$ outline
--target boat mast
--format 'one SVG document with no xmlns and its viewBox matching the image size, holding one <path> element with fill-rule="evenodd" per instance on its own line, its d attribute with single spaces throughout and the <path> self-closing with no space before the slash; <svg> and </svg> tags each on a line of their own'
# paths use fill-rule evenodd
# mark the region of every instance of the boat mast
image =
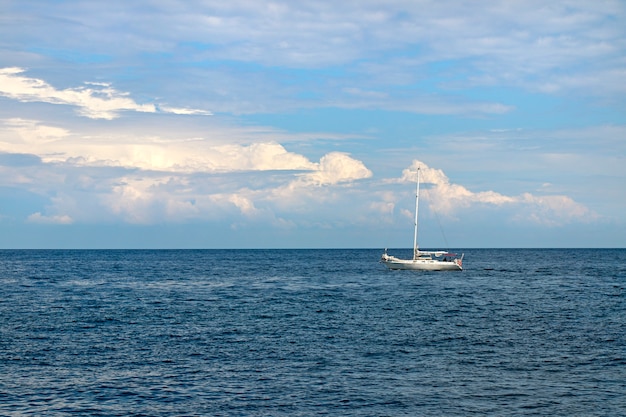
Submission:
<svg viewBox="0 0 626 417">
<path fill-rule="evenodd" d="M 419 166 L 417 170 L 416 191 L 415 216 L 414 223 L 414 231 L 413 260 L 417 259 L 419 250 L 417 242 L 418 226 L 418 210 L 419 194 L 420 172 Z"/>
</svg>

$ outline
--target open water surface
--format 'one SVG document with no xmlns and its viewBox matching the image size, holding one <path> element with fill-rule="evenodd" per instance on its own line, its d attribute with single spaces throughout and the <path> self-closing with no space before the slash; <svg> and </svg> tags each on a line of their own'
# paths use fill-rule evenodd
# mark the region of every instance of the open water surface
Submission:
<svg viewBox="0 0 626 417">
<path fill-rule="evenodd" d="M 72 251 L 0 250 L 0 415 L 176 416 L 181 415 L 234 416 L 300 416 L 322 415 L 363 416 L 466 416 L 470 415 L 607 416 L 626 415 L 626 250 L 466 250 L 463 272 L 388 271 L 378 262 L 381 250 L 220 250 Z M 393 255 L 410 256 L 410 251 L 390 251 Z"/>
</svg>

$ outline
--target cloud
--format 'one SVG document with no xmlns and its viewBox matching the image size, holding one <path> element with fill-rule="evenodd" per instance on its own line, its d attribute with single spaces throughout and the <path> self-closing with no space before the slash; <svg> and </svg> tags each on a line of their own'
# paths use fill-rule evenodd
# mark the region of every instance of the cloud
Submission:
<svg viewBox="0 0 626 417">
<path fill-rule="evenodd" d="M 65 225 L 73 223 L 73 219 L 67 215 L 60 215 L 48 216 L 44 215 L 39 212 L 30 215 L 27 220 L 29 223 L 46 224 L 61 224 Z"/>
<path fill-rule="evenodd" d="M 320 185 L 328 185 L 368 178 L 372 176 L 372 172 L 360 161 L 354 159 L 347 154 L 338 152 L 332 152 L 322 157 L 314 172 L 303 175 L 305 182 Z"/>
<path fill-rule="evenodd" d="M 14 118 L 0 121 L 0 150 L 3 160 L 10 162 L 4 169 L 2 179 L 7 186 L 18 185 L 42 196 L 55 195 L 44 210 L 30 216 L 29 222 L 86 223 L 120 221 L 135 224 L 152 224 L 160 222 L 184 222 L 196 219 L 223 219 L 235 216 L 256 221 L 263 221 L 282 227 L 291 227 L 293 221 L 276 214 L 300 208 L 305 201 L 314 212 L 320 201 L 326 201 L 330 206 L 345 198 L 346 192 L 334 193 L 337 187 L 351 187 L 356 181 L 372 177 L 372 173 L 362 162 L 343 152 L 330 152 L 314 162 L 276 142 L 258 142 L 247 144 L 214 144 L 210 138 L 174 139 L 149 135 L 87 135 L 32 120 Z M 38 162 L 35 169 L 29 169 L 31 163 Z"/>
<path fill-rule="evenodd" d="M 316 169 L 316 165 L 311 163 L 308 159 L 303 156 L 287 151 L 281 144 L 270 142 L 272 143 L 256 143 L 248 146 L 236 145 L 229 145 L 219 146 L 212 149 L 215 154 L 211 159 L 212 170 L 223 170 L 227 171 L 236 170 L 311 170 Z"/>
<path fill-rule="evenodd" d="M 14 145 L 24 145 L 25 150 L 34 146 L 38 147 L 49 143 L 53 143 L 70 136 L 70 132 L 65 129 L 53 126 L 49 126 L 32 120 L 17 118 L 9 118 L 11 119 L 0 120 L 0 143 L 4 142 L 8 142 Z M 1 134 L 4 129 L 16 135 Z"/>
<path fill-rule="evenodd" d="M 37 156 L 29 154 L 14 154 L 4 153 L 0 152 L 0 166 L 17 166 L 15 167 L 24 166 L 33 166 L 41 164 L 41 159 Z"/>
<path fill-rule="evenodd" d="M 514 210 L 513 219 L 519 221 L 528 221 L 547 226 L 560 226 L 574 222 L 587 222 L 596 220 L 600 217 L 588 208 L 567 196 L 559 195 L 552 195 L 536 196 L 527 192 L 517 196 L 509 196 L 493 191 L 472 192 L 461 185 L 452 183 L 442 170 L 433 168 L 418 160 L 414 160 L 410 167 L 403 170 L 402 175 L 399 181 L 403 183 L 416 181 L 417 168 L 420 168 L 420 183 L 432 185 L 423 191 L 431 208 L 437 212 L 451 217 L 461 209 L 465 209 L 478 205 L 483 205 L 508 208 Z"/>
<path fill-rule="evenodd" d="M 231 144 L 214 144 L 211 139 L 196 138 L 192 139 L 173 139 L 156 137 L 151 135 L 93 136 L 86 137 L 65 129 L 46 125 L 35 120 L 15 119 L 0 120 L 0 152 L 38 155 L 46 163 L 63 163 L 76 166 L 116 167 L 173 172 L 222 172 L 245 171 L 294 170 L 306 170 L 315 171 L 319 169 L 319 165 L 312 163 L 304 156 L 288 151 L 281 145 L 275 142 L 260 142 L 247 145 Z"/>
<path fill-rule="evenodd" d="M 345 97 L 337 98 L 332 105 L 339 108 L 356 109 L 385 109 L 394 111 L 433 115 L 460 114 L 474 115 L 497 114 L 504 114 L 513 111 L 516 107 L 501 103 L 473 100 L 469 100 L 460 96 L 449 93 L 427 94 L 411 92 L 410 95 L 396 92 L 394 94 L 371 91 L 362 91 L 356 88 L 344 89 Z"/>
<path fill-rule="evenodd" d="M 158 174 L 150 176 L 138 174 L 121 178 L 112 187 L 111 192 L 101 197 L 114 214 L 122 217 L 130 223 L 151 223 L 160 218 L 175 219 L 212 218 L 227 217 L 233 207 L 245 218 L 265 219 L 282 227 L 291 222 L 277 216 L 276 212 L 297 212 L 307 206 L 306 210 L 320 210 L 319 205 L 326 203 L 333 205 L 344 198 L 344 194 L 334 194 L 335 187 L 346 185 L 358 180 L 371 177 L 372 173 L 362 162 L 352 158 L 346 154 L 334 152 L 323 156 L 318 164 L 311 164 L 310 173 L 300 174 L 298 169 L 290 174 L 288 170 L 281 179 L 277 181 L 273 174 L 266 177 L 257 176 L 254 181 L 257 185 L 257 189 L 251 189 L 247 177 L 226 186 L 215 187 L 200 183 L 197 179 L 192 180 L 185 174 L 168 175 Z"/>
<path fill-rule="evenodd" d="M 8 119 L 0 122 L 0 152 L 37 155 L 45 163 L 60 163 L 81 167 L 118 167 L 176 173 L 207 173 L 257 171 L 309 171 L 298 179 L 308 184 L 329 185 L 371 177 L 372 173 L 364 164 L 345 153 L 333 152 L 324 155 L 317 164 L 304 156 L 287 150 L 277 142 L 260 142 L 248 144 L 213 144 L 211 139 L 196 138 L 190 139 L 170 139 L 151 136 L 85 137 L 64 129 L 45 125 L 39 121 L 20 119 Z"/>
<path fill-rule="evenodd" d="M 531 208 L 528 212 L 519 214 L 515 219 L 525 222 L 529 220 L 535 223 L 547 226 L 560 226 L 567 223 L 578 222 L 588 223 L 599 219 L 599 216 L 588 208 L 567 196 L 559 195 L 535 196 L 529 193 L 525 193 L 518 198 L 518 202 Z"/>
<path fill-rule="evenodd" d="M 622 41 L 625 32 L 619 24 L 626 12 L 620 2 L 606 2 L 600 6 L 578 1 L 567 1 L 547 6 L 540 0 L 521 2 L 486 2 L 479 7 L 471 3 L 455 2 L 452 8 L 449 2 L 411 1 L 341 3 L 322 1 L 311 3 L 280 1 L 267 5 L 252 5 L 248 2 L 235 2 L 226 6 L 194 4 L 195 15 L 189 13 L 190 7 L 162 6 L 151 11 L 150 20 L 159 19 L 178 30 L 163 32 L 141 33 L 163 39 L 162 46 L 175 45 L 182 39 L 203 40 L 192 53 L 196 56 L 220 60 L 253 62 L 270 67 L 311 68 L 349 66 L 353 75 L 363 75 L 378 81 L 392 73 L 384 85 L 420 82 L 431 69 L 435 78 L 442 86 L 513 85 L 536 90 L 545 84 L 552 84 L 558 89 L 565 89 L 573 82 L 567 78 L 592 80 L 596 74 L 610 74 L 615 81 L 623 78 Z M 345 86 L 345 91 L 350 90 L 360 96 L 379 96 L 379 92 L 368 87 Z M 165 15 L 172 23 L 166 23 Z"/>
<path fill-rule="evenodd" d="M 471 3 L 400 0 L 389 2 L 291 2 L 283 0 L 257 4 L 242 0 L 219 4 L 192 0 L 183 3 L 162 2 L 146 7 L 139 4 L 93 4 L 76 7 L 70 2 L 42 3 L 15 17 L 9 9 L 3 26 L 8 50 L 23 51 L 24 39 L 40 39 L 38 48 L 30 50 L 31 60 L 62 59 L 81 64 L 101 55 L 108 56 L 106 70 L 113 77 L 135 77 L 132 82 L 149 84 L 151 94 L 173 96 L 189 93 L 215 111 L 239 113 L 264 113 L 284 109 L 336 106 L 343 108 L 380 108 L 424 114 L 500 114 L 513 110 L 512 104 L 476 98 L 475 86 L 514 87 L 547 94 L 584 94 L 621 99 L 624 92 L 623 50 L 625 8 L 620 2 L 603 2 L 601 6 L 570 0 L 547 6 L 540 0 L 521 2 L 486 2 L 479 7 Z M 107 110 L 105 105 L 78 107 L 91 117 L 115 117 L 121 109 L 155 112 L 154 105 L 141 105 L 103 83 L 47 93 L 47 99 L 65 103 L 90 102 L 100 94 L 120 103 Z M 197 111 L 161 106 L 160 110 L 180 114 Z M 147 61 L 140 74 L 132 73 L 139 59 Z M 76 77 L 85 66 L 67 69 Z M 33 62 L 22 57 L 15 62 Z"/>
<path fill-rule="evenodd" d="M 85 83 L 85 86 L 59 90 L 40 79 L 26 77 L 21 75 L 26 70 L 16 67 L 0 69 L 0 95 L 23 102 L 39 102 L 75 106 L 80 115 L 94 119 L 105 119 L 110 120 L 118 117 L 121 111 L 132 111 L 150 113 L 155 113 L 159 109 L 164 113 L 187 114 L 197 114 L 208 115 L 212 113 L 202 110 L 173 108 L 164 106 L 159 108 L 153 104 L 138 104 L 129 97 L 129 93 L 119 92 L 106 83 Z"/>
<path fill-rule="evenodd" d="M 243 214 L 247 216 L 251 216 L 255 215 L 258 211 L 253 202 L 248 198 L 240 194 L 235 194 L 228 196 L 228 200 L 238 208 Z"/>
</svg>

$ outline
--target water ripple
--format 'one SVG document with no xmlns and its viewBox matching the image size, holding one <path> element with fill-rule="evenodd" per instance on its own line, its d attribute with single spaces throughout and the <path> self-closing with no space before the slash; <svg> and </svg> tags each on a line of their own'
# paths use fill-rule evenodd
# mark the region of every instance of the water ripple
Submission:
<svg viewBox="0 0 626 417">
<path fill-rule="evenodd" d="M 467 250 L 462 273 L 388 271 L 377 263 L 379 250 L 251 251 L 0 251 L 0 414 L 13 415 L 274 415 L 464 415 L 623 415 L 626 408 L 626 302 L 626 251 L 561 250 Z"/>
</svg>

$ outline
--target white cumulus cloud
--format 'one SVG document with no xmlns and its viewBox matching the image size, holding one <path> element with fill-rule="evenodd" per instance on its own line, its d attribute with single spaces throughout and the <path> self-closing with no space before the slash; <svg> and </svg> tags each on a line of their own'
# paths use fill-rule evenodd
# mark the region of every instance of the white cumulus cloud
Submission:
<svg viewBox="0 0 626 417">
<path fill-rule="evenodd" d="M 351 157 L 347 154 L 338 152 L 331 152 L 321 158 L 319 163 L 316 167 L 317 169 L 313 172 L 305 175 L 306 181 L 321 185 L 327 185 L 367 178 L 371 177 L 372 173 L 362 162 Z"/>
<path fill-rule="evenodd" d="M 488 205 L 499 207 L 504 206 L 513 207 L 516 213 L 513 218 L 520 221 L 528 221 L 549 226 L 557 226 L 576 221 L 584 222 L 597 219 L 598 215 L 583 205 L 564 195 L 552 195 L 536 196 L 530 193 L 524 193 L 518 196 L 509 196 L 493 191 L 472 192 L 461 185 L 452 183 L 442 170 L 433 168 L 418 160 L 414 160 L 410 167 L 403 170 L 400 182 L 415 182 L 417 170 L 420 167 L 420 182 L 432 185 L 424 190 L 430 207 L 440 213 L 451 216 L 460 209 L 479 204 Z"/>
<path fill-rule="evenodd" d="M 332 169 L 339 182 L 344 177 L 359 174 L 345 170 L 358 170 L 356 162 L 350 159 L 333 157 L 322 160 L 322 164 L 315 164 L 302 155 L 288 151 L 280 144 L 272 141 L 252 143 L 248 145 L 236 144 L 215 144 L 209 139 L 200 138 L 190 139 L 173 139 L 150 136 L 96 136 L 86 137 L 58 127 L 50 126 L 34 120 L 18 119 L 0 120 L 0 152 L 38 155 L 46 163 L 64 163 L 77 166 L 120 167 L 147 170 L 174 172 L 222 172 L 245 171 L 296 170 L 317 171 L 321 169 L 325 172 Z M 335 159 L 345 160 L 343 166 L 325 167 Z"/>
</svg>

